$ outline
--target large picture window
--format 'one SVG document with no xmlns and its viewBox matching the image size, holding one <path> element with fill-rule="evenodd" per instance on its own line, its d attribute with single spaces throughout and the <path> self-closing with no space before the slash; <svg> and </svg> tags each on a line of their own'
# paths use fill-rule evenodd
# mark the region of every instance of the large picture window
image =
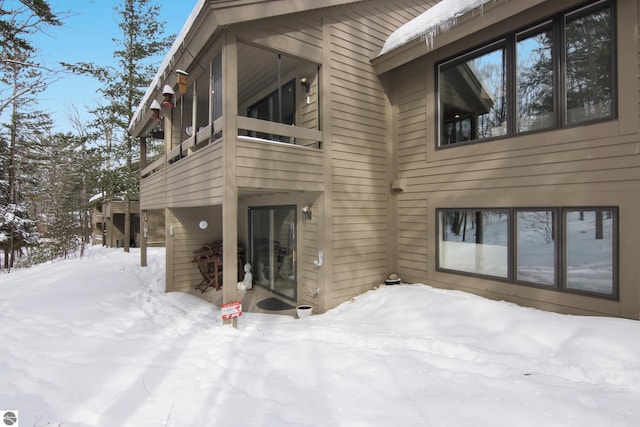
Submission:
<svg viewBox="0 0 640 427">
<path fill-rule="evenodd" d="M 600 0 L 578 9 L 558 14 L 552 18 L 512 34 L 508 34 L 497 41 L 437 65 L 437 77 L 439 140 L 440 147 L 574 125 L 615 118 L 615 27 L 612 1 Z"/>
<path fill-rule="evenodd" d="M 487 276 L 514 283 L 541 287 L 566 292 L 580 293 L 617 299 L 618 293 L 617 278 L 618 208 L 557 208 L 541 209 L 537 208 L 491 209 L 437 209 L 438 223 L 437 270 Z"/>
</svg>

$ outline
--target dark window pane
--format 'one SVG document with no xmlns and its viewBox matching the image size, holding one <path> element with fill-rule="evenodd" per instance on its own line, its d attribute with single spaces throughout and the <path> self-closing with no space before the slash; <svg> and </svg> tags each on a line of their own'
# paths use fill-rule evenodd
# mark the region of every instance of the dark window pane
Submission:
<svg viewBox="0 0 640 427">
<path fill-rule="evenodd" d="M 444 131 L 444 135 L 446 135 L 447 143 L 448 144 L 464 141 L 468 141 L 472 139 L 471 117 L 454 117 L 454 119 L 443 124 Z"/>
<path fill-rule="evenodd" d="M 546 210 L 539 211 L 517 211 L 516 216 L 517 250 L 517 257 L 516 280 L 537 284 L 554 286 L 556 274 L 555 269 L 556 252 L 555 221 L 554 211 Z"/>
<path fill-rule="evenodd" d="M 246 116 L 263 120 L 287 124 L 295 125 L 295 80 L 291 80 L 283 85 L 280 89 L 277 89 L 264 98 L 249 107 Z M 249 132 L 250 136 L 284 142 L 290 142 L 287 138 L 276 135 L 270 135 L 259 132 Z"/>
<path fill-rule="evenodd" d="M 212 62 L 212 80 L 213 78 L 212 87 L 212 121 L 216 120 L 222 116 L 223 85 L 222 84 L 222 54 L 220 53 L 216 55 Z"/>
<path fill-rule="evenodd" d="M 504 278 L 508 277 L 508 234 L 509 224 L 507 210 L 447 210 L 439 212 L 439 255 L 438 266 L 441 268 Z"/>
<path fill-rule="evenodd" d="M 259 101 L 249 107 L 247 113 L 248 117 L 257 118 L 263 120 L 287 124 L 294 124 L 295 112 L 295 80 L 291 80 L 283 85 L 280 89 L 277 89 Z"/>
<path fill-rule="evenodd" d="M 614 294 L 614 275 L 616 235 L 616 210 L 566 210 L 565 214 L 566 256 L 566 285 L 568 289 L 612 295 Z"/>
<path fill-rule="evenodd" d="M 474 140 L 498 136 L 506 134 L 506 122 L 507 118 L 505 101 L 506 85 L 506 74 L 505 51 L 504 47 L 499 48 L 470 57 L 463 61 L 450 64 L 444 64 L 439 67 L 440 134 L 440 145 L 449 145 L 464 141 Z"/>
<path fill-rule="evenodd" d="M 573 123 L 613 116 L 613 75 L 612 64 L 613 44 L 611 34 L 612 27 L 611 10 L 606 9 L 588 13 L 582 10 L 567 15 L 565 20 L 566 90 L 566 123 Z"/>
<path fill-rule="evenodd" d="M 517 124 L 518 132 L 523 132 L 552 127 L 554 123 L 554 86 L 552 52 L 552 42 L 553 34 L 549 23 L 532 34 L 527 33 L 517 37 L 516 52 L 517 66 L 516 70 L 517 116 Z"/>
</svg>

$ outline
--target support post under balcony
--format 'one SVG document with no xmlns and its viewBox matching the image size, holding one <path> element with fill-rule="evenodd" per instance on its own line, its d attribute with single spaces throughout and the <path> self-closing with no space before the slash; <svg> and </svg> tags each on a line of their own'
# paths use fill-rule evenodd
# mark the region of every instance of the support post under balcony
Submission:
<svg viewBox="0 0 640 427">
<path fill-rule="evenodd" d="M 146 210 L 142 211 L 141 209 L 139 217 L 140 224 L 139 225 L 139 230 L 141 230 L 140 247 L 140 264 L 143 268 L 147 266 L 147 235 L 146 231 L 148 226 L 146 222 L 147 214 Z M 146 137 L 143 136 L 139 138 L 140 140 L 140 166 L 139 170 L 138 183 L 142 180 L 141 172 L 145 168 L 147 164 L 146 155 Z"/>
<path fill-rule="evenodd" d="M 237 260 L 238 242 L 238 191 L 236 179 L 236 150 L 235 135 L 237 135 L 237 123 L 236 114 L 238 101 L 237 96 L 238 79 L 237 62 L 237 40 L 236 35 L 227 31 L 225 35 L 226 39 L 222 51 L 223 85 L 225 95 L 223 101 L 223 183 L 222 220 L 223 254 L 223 303 L 240 300 L 237 286 L 238 264 Z M 232 322 L 235 327 L 237 319 L 233 318 Z"/>
</svg>

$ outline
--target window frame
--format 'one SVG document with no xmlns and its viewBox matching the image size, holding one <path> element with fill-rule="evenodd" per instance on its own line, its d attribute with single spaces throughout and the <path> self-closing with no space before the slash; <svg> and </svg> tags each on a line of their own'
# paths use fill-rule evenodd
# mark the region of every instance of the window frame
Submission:
<svg viewBox="0 0 640 427">
<path fill-rule="evenodd" d="M 434 63 L 435 99 L 435 150 L 450 148 L 544 132 L 589 125 L 618 119 L 618 92 L 617 69 L 618 57 L 616 0 L 595 0 L 548 16 L 457 54 Z M 504 42 L 505 56 L 506 82 L 505 95 L 507 124 L 505 134 L 474 139 L 443 145 L 442 143 L 444 123 L 441 110 L 441 67 L 455 66 L 471 59 L 479 57 Z M 610 115 L 587 120 L 571 122 L 567 122 L 567 104 L 565 24 L 566 18 L 571 15 L 581 13 L 586 15 L 606 9 L 610 9 L 610 36 L 611 52 L 610 56 L 611 110 Z M 517 69 L 517 47 L 518 37 L 535 34 L 536 30 L 550 24 L 553 38 L 551 46 L 553 77 L 553 101 L 552 124 L 548 127 L 523 131 L 518 131 L 517 85 L 516 77 Z"/>
<path fill-rule="evenodd" d="M 580 295 L 609 300 L 619 300 L 620 228 L 620 208 L 616 206 L 592 206 L 532 207 L 521 206 L 508 208 L 500 207 L 462 207 L 440 208 L 435 209 L 435 260 L 435 271 L 490 280 L 568 294 Z M 506 277 L 496 276 L 443 267 L 440 264 L 442 233 L 440 216 L 442 212 L 451 212 L 454 211 L 506 211 L 508 216 L 507 257 L 508 261 Z M 612 258 L 611 262 L 612 270 L 612 293 L 605 293 L 567 287 L 567 229 L 566 218 L 567 212 L 574 212 L 579 210 L 590 211 L 612 212 Z M 554 285 L 549 285 L 523 280 L 519 280 L 517 276 L 518 258 L 518 234 L 516 217 L 518 212 L 541 212 L 550 210 L 554 215 L 554 252 Z"/>
</svg>

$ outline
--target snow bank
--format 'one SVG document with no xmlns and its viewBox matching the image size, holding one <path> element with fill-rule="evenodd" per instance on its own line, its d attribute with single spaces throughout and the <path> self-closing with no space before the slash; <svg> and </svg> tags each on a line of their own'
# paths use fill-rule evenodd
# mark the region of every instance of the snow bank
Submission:
<svg viewBox="0 0 640 427">
<path fill-rule="evenodd" d="M 148 268 L 139 267 L 139 252 L 93 247 L 85 258 L 50 263 L 0 277 L 0 410 L 18 410 L 22 425 L 105 426 L 385 426 L 389 425 L 558 426 L 635 426 L 640 418 L 640 352 L 640 322 L 630 320 L 554 314 L 485 299 L 461 292 L 439 290 L 423 285 L 388 286 L 357 297 L 326 313 L 299 320 L 286 316 L 244 313 L 235 329 L 221 324 L 219 309 L 189 294 L 164 294 L 164 249 L 150 248 Z"/>
</svg>

